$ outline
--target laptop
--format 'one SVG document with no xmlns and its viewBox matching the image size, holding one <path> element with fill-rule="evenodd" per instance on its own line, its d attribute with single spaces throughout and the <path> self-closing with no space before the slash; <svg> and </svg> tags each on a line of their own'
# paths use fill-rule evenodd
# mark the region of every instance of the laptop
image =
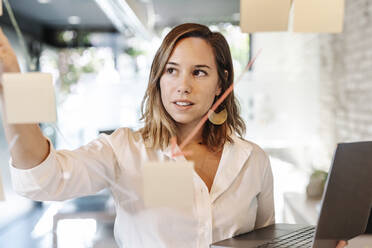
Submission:
<svg viewBox="0 0 372 248">
<path fill-rule="evenodd" d="M 212 244 L 210 248 L 250 248 L 257 247 L 262 248 L 287 247 L 293 248 L 297 247 L 306 248 L 335 248 L 338 241 L 351 239 L 365 232 L 372 207 L 372 142 L 355 142 L 338 144 L 330 171 L 322 198 L 320 213 L 316 227 L 292 224 L 276 224 Z"/>
</svg>

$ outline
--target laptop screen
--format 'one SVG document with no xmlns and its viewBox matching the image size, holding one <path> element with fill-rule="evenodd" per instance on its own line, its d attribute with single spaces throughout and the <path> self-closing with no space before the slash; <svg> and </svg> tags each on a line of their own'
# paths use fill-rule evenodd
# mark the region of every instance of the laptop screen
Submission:
<svg viewBox="0 0 372 248">
<path fill-rule="evenodd" d="M 322 207 L 318 222 L 316 234 L 316 239 L 335 240 L 342 238 L 352 238 L 366 231 L 367 221 L 370 216 L 372 193 L 372 182 L 370 176 L 372 173 L 372 142 L 355 142 L 353 143 L 345 143 L 339 144 L 336 150 L 333 163 L 330 172 L 327 182 L 325 193 L 323 196 Z"/>
</svg>

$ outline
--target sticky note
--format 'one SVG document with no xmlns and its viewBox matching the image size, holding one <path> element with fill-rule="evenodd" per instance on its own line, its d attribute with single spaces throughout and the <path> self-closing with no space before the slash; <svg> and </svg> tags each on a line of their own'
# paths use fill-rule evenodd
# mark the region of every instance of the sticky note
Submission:
<svg viewBox="0 0 372 248">
<path fill-rule="evenodd" d="M 56 122 L 56 111 L 55 96 L 52 78 L 52 75 L 47 73 L 3 73 L 3 92 L 5 105 L 6 119 L 8 123 L 12 124 L 31 123 L 52 122 Z"/>
<path fill-rule="evenodd" d="M 288 29 L 289 16 L 290 12 L 291 0 L 240 0 L 240 25 L 242 32 L 253 33 L 251 32 L 282 31 L 287 31 Z"/>
<path fill-rule="evenodd" d="M 186 210 L 192 210 L 193 204 L 194 187 L 193 186 L 193 173 L 194 169 L 193 162 L 185 161 L 177 161 L 172 162 L 149 162 L 144 164 L 143 169 L 143 185 L 145 206 L 149 208 L 167 207 L 172 208 Z"/>
<path fill-rule="evenodd" d="M 1 175 L 0 173 L 0 201 L 4 201 L 5 199 L 3 187 Z"/>
<path fill-rule="evenodd" d="M 343 28 L 344 12 L 345 5 L 344 0 L 294 0 L 293 13 L 293 32 L 317 32 L 338 33 L 342 32 Z"/>
</svg>

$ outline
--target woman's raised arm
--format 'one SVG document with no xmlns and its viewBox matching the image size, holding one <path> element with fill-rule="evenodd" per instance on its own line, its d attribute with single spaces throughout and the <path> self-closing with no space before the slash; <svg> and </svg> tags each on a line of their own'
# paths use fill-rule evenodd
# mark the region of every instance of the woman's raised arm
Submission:
<svg viewBox="0 0 372 248">
<path fill-rule="evenodd" d="M 47 139 L 43 135 L 38 125 L 39 124 L 8 124 L 6 120 L 6 116 L 4 104 L 2 85 L 2 72 L 12 72 L 16 73 L 20 72 L 20 68 L 15 53 L 6 37 L 0 27 L 0 64 L 1 68 L 0 83 L 0 100 L 2 112 L 2 120 L 6 138 L 9 146 L 11 144 L 10 151 L 14 166 L 21 169 L 29 169 L 34 167 L 41 163 L 46 158 L 49 153 L 49 147 Z"/>
</svg>

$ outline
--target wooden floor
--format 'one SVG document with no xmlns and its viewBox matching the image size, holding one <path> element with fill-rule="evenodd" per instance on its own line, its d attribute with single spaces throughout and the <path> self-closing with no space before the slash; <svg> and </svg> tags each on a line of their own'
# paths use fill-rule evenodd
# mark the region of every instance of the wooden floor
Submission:
<svg viewBox="0 0 372 248">
<path fill-rule="evenodd" d="M 35 226 L 40 218 L 44 212 L 44 208 L 35 208 L 30 211 L 18 217 L 6 226 L 2 226 L 0 230 L 0 247 L 8 248 L 40 248 L 44 246 L 42 246 L 43 238 L 37 239 L 32 239 L 30 235 Z"/>
</svg>

